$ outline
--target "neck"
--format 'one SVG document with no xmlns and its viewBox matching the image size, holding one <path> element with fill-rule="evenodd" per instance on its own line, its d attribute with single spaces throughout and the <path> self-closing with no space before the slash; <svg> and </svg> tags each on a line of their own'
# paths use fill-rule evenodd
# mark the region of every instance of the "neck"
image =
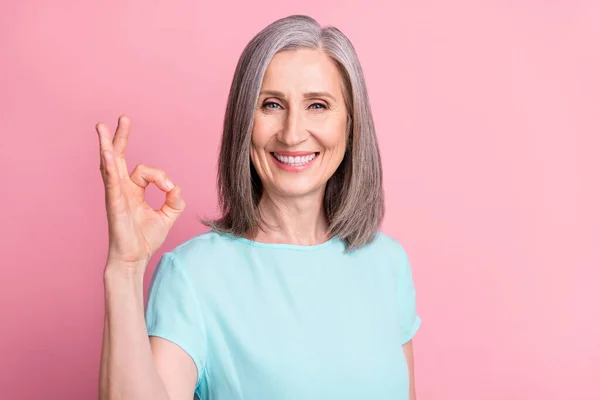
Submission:
<svg viewBox="0 0 600 400">
<path fill-rule="evenodd" d="M 291 197 L 281 197 L 265 192 L 261 198 L 258 207 L 262 218 L 258 232 L 253 240 L 266 243 L 281 243 L 303 245 L 314 245 L 322 243 L 330 239 L 327 235 L 328 226 L 323 207 L 324 190 L 320 193 L 316 193 L 305 196 Z"/>
</svg>

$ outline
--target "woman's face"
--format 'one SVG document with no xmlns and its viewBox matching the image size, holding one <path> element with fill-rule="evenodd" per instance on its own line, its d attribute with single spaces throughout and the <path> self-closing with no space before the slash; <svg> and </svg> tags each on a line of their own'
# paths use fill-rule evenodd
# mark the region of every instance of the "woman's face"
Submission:
<svg viewBox="0 0 600 400">
<path fill-rule="evenodd" d="M 317 50 L 309 49 L 300 49 L 291 51 L 283 51 L 276 54 L 271 61 L 264 76 L 256 109 L 252 134 L 251 159 L 266 192 L 277 197 L 302 196 L 317 193 L 325 188 L 326 182 L 334 173 L 342 161 L 346 146 L 347 113 L 342 90 L 342 79 L 334 62 L 325 54 Z"/>
</svg>

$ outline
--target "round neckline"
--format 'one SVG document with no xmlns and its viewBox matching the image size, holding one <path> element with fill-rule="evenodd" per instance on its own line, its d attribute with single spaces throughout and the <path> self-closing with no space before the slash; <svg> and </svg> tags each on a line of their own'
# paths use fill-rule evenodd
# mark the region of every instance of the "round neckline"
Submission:
<svg viewBox="0 0 600 400">
<path fill-rule="evenodd" d="M 254 247 L 277 249 L 283 249 L 298 250 L 307 251 L 320 249 L 328 246 L 332 244 L 339 239 L 335 236 L 334 236 L 325 242 L 313 245 L 304 245 L 284 243 L 272 243 L 260 242 L 237 236 L 227 233 L 217 233 L 220 235 L 226 237 L 231 240 L 242 243 L 249 246 Z"/>
</svg>

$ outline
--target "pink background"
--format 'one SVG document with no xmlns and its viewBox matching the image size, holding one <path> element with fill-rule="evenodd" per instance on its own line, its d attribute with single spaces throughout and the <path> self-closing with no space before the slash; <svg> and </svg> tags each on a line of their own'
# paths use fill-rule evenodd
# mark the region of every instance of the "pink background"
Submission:
<svg viewBox="0 0 600 400">
<path fill-rule="evenodd" d="M 423 326 L 415 338 L 416 376 L 418 399 L 600 399 L 600 245 L 600 185 L 598 181 L 600 138 L 600 1 L 323 1 L 273 2 L 221 1 L 3 1 L 0 10 L 0 103 L 2 208 L 0 303 L 0 397 L 8 399 L 91 399 L 96 397 L 103 317 L 102 273 L 108 244 L 95 123 L 103 120 L 113 129 L 119 114 L 128 114 L 133 122 L 128 155 L 130 170 L 140 162 L 164 168 L 181 187 L 188 206 L 150 265 L 146 283 L 161 253 L 205 229 L 194 217 L 216 213 L 215 170 L 218 143 L 228 88 L 241 49 L 257 31 L 279 17 L 303 12 L 345 31 L 355 45 L 366 74 L 384 165 L 387 208 L 384 230 L 404 243 L 412 262 Z M 159 190 L 150 188 L 150 203 L 157 206 L 163 201 Z"/>
</svg>

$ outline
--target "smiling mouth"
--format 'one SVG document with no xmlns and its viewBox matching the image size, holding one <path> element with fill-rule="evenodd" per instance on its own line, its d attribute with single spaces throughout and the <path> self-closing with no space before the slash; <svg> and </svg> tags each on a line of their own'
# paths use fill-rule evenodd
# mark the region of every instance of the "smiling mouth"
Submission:
<svg viewBox="0 0 600 400">
<path fill-rule="evenodd" d="M 292 156 L 282 155 L 275 152 L 269 153 L 278 161 L 283 164 L 294 167 L 299 167 L 305 165 L 309 163 L 316 158 L 320 154 L 317 152 L 300 156 Z"/>
</svg>

